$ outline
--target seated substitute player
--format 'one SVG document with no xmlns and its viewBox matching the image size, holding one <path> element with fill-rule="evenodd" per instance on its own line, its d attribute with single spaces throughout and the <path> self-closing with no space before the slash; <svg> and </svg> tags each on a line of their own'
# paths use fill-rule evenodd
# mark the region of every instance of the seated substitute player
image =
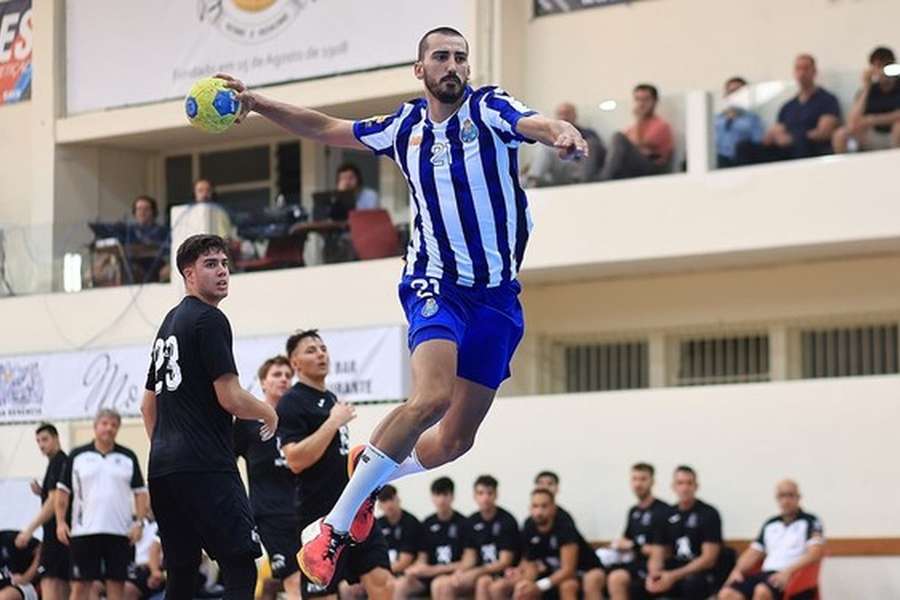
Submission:
<svg viewBox="0 0 900 600">
<path fill-rule="evenodd" d="M 797 483 L 791 480 L 783 480 L 776 485 L 776 499 L 781 513 L 765 522 L 758 537 L 743 553 L 718 596 L 719 600 L 781 600 L 783 593 L 793 573 L 822 559 L 825 543 L 822 524 L 817 517 L 804 511 L 800 506 L 801 495 Z M 760 573 L 750 575 L 761 564 Z"/>
<path fill-rule="evenodd" d="M 674 473 L 672 488 L 679 500 L 668 518 L 665 531 L 665 546 L 652 545 L 648 563 L 648 575 L 643 588 L 648 593 L 689 600 L 703 600 L 715 593 L 715 578 L 714 571 L 722 546 L 722 529 L 720 516 L 716 508 L 695 497 L 699 486 L 696 473 L 691 467 L 682 465 L 677 467 Z"/>
<path fill-rule="evenodd" d="M 645 463 L 636 463 L 631 470 L 631 488 L 638 501 L 628 512 L 623 536 L 612 541 L 610 547 L 620 555 L 630 554 L 633 559 L 609 565 L 607 587 L 610 600 L 627 600 L 632 582 L 643 581 L 647 576 L 647 562 L 653 545 L 663 545 L 667 519 L 672 513 L 672 507 L 654 496 L 652 492 L 655 471 L 652 465 Z"/>
<path fill-rule="evenodd" d="M 415 561 L 421 544 L 422 526 L 419 520 L 409 512 L 402 509 L 400 498 L 395 487 L 389 484 L 381 489 L 378 495 L 378 504 L 382 514 L 376 524 L 387 541 L 392 574 L 397 575 L 403 575 L 406 569 Z"/>
<path fill-rule="evenodd" d="M 535 488 L 531 494 L 530 516 L 525 522 L 522 529 L 522 563 L 516 568 L 507 570 L 503 578 L 492 583 L 489 589 L 490 599 L 497 600 L 511 599 L 524 600 L 551 599 L 576 600 L 579 596 L 579 578 L 584 575 L 600 568 L 600 563 L 590 546 L 576 528 L 573 521 L 560 518 L 553 494 L 544 488 Z"/>
<path fill-rule="evenodd" d="M 330 368 L 328 348 L 316 330 L 298 331 L 287 339 L 286 351 L 298 381 L 282 396 L 277 408 L 279 419 L 278 435 L 287 467 L 295 474 L 298 526 L 303 528 L 316 519 L 333 504 L 348 482 L 349 431 L 347 425 L 356 415 L 353 406 L 338 401 L 337 397 L 327 389 L 326 381 Z M 302 598 L 335 597 L 340 580 L 346 579 L 352 583 L 360 580 L 370 599 L 390 599 L 392 580 L 386 542 L 379 530 L 365 541 L 350 548 L 341 562 L 337 576 L 326 585 L 319 585 L 302 574 L 300 590 Z"/>
<path fill-rule="evenodd" d="M 2 530 L 0 534 L 0 600 L 38 600 L 39 579 L 38 574 L 41 544 L 36 538 L 31 537 L 20 547 L 16 540 L 20 532 L 12 530 Z"/>
<path fill-rule="evenodd" d="M 462 514 L 453 509 L 454 491 L 455 487 L 453 481 L 447 477 L 440 477 L 431 484 L 431 499 L 436 511 L 422 522 L 422 531 L 420 551 L 416 562 L 405 570 L 405 575 L 396 582 L 394 598 L 400 600 L 416 596 L 427 595 L 435 596 L 433 585 L 440 575 L 452 573 L 459 567 L 466 541 L 467 521 Z"/>
<path fill-rule="evenodd" d="M 220 564 L 227 600 L 253 598 L 257 574 L 255 558 L 262 555 L 248 499 L 236 465 L 233 442 L 233 417 L 263 420 L 262 437 L 272 437 L 278 425 L 276 412 L 241 387 L 233 354 L 231 325 L 218 305 L 227 297 L 230 271 L 226 242 L 219 236 L 205 234 L 188 237 L 177 250 L 176 265 L 185 282 L 185 298 L 167 314 L 156 335 L 141 409 L 147 433 L 151 440 L 148 472 L 152 507 L 159 529 L 167 573 L 166 600 L 187 600 L 194 597 L 196 577 L 203 550 Z"/>
<path fill-rule="evenodd" d="M 257 420 L 236 419 L 234 423 L 234 446 L 236 456 L 243 456 L 246 461 L 250 504 L 260 537 L 269 557 L 272 576 L 283 583 L 284 589 L 289 599 L 299 598 L 300 575 L 295 557 L 300 545 L 296 534 L 298 528 L 294 503 L 295 492 L 294 477 L 285 462 L 276 438 L 264 440 L 260 436 L 262 424 Z M 260 366 L 257 373 L 266 404 L 276 409 L 283 395 L 290 387 L 293 376 L 293 370 L 288 359 L 280 355 L 268 359 Z"/>
<path fill-rule="evenodd" d="M 535 488 L 545 489 L 551 492 L 554 498 L 554 502 L 556 506 L 556 513 L 558 518 L 567 519 L 574 524 L 574 520 L 568 511 L 556 503 L 560 493 L 560 478 L 556 472 L 548 470 L 542 470 L 534 477 L 534 484 Z"/>
<path fill-rule="evenodd" d="M 499 387 L 509 375 L 509 364 L 525 329 L 516 275 L 522 265 L 531 223 L 525 194 L 518 182 L 518 146 L 536 141 L 557 148 L 562 158 L 587 157 L 588 145 L 572 123 L 540 116 L 497 87 L 470 88 L 469 45 L 457 29 L 442 27 L 426 32 L 420 40 L 413 72 L 424 84 L 424 97 L 405 103 L 392 114 L 355 122 L 274 101 L 251 90 L 231 76 L 219 75 L 238 93 L 243 117 L 252 110 L 297 135 L 331 146 L 369 150 L 395 160 L 406 177 L 413 201 L 413 230 L 399 291 L 408 320 L 413 388 L 409 400 L 391 411 L 377 427 L 350 482 L 330 512 L 308 529 L 299 559 L 301 568 L 314 581 L 328 585 L 341 554 L 352 542 L 366 539 L 374 526 L 374 492 L 389 480 L 449 463 L 468 451 Z"/>
<path fill-rule="evenodd" d="M 474 483 L 474 500 L 479 509 L 469 516 L 463 554 L 459 568 L 453 574 L 438 576 L 431 585 L 431 596 L 433 600 L 450 600 L 470 596 L 479 587 L 478 597 L 486 597 L 490 583 L 518 561 L 520 542 L 520 532 L 515 518 L 507 511 L 496 504 L 498 483 L 491 475 L 481 475 Z"/>
<path fill-rule="evenodd" d="M 164 590 L 165 576 L 162 566 L 162 553 L 158 533 L 158 527 L 155 521 L 148 517 L 143 522 L 142 536 L 134 545 L 134 560 L 128 570 L 128 578 L 125 583 L 124 592 L 124 600 L 143 600 L 160 593 Z"/>
</svg>

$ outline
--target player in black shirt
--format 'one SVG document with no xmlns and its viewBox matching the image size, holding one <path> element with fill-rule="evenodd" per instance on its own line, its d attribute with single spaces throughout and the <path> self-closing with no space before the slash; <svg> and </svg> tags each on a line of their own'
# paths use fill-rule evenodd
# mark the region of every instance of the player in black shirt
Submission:
<svg viewBox="0 0 900 600">
<path fill-rule="evenodd" d="M 340 401 L 325 386 L 330 367 L 328 348 L 315 329 L 296 333 L 287 340 L 286 351 L 299 381 L 284 394 L 278 405 L 279 424 L 278 437 L 287 465 L 295 475 L 298 524 L 301 530 L 327 512 L 336 501 L 348 482 L 349 431 L 347 425 L 355 416 L 355 408 Z M 371 599 L 389 598 L 391 577 L 386 542 L 376 529 L 365 542 L 348 548 L 342 554 L 335 576 L 326 587 L 316 585 L 301 574 L 301 594 L 303 598 L 333 596 L 341 580 L 346 579 L 354 584 L 358 578 Z"/>
<path fill-rule="evenodd" d="M 466 534 L 468 527 L 467 519 L 460 513 L 453 509 L 454 491 L 455 486 L 451 478 L 441 477 L 431 483 L 431 499 L 436 511 L 422 522 L 421 544 L 416 562 L 407 569 L 404 576 L 397 581 L 395 597 L 405 598 L 422 595 L 436 596 L 433 584 L 438 576 L 451 573 L 459 568 L 463 552 L 467 543 Z"/>
<path fill-rule="evenodd" d="M 546 470 L 540 472 L 535 476 L 534 483 L 535 488 L 547 489 L 553 496 L 556 500 L 560 493 L 560 480 L 558 474 L 552 471 Z M 557 518 L 570 521 L 574 524 L 574 520 L 568 511 L 558 504 L 556 504 L 556 512 Z"/>
<path fill-rule="evenodd" d="M 177 250 L 177 266 L 185 281 L 186 297 L 166 315 L 154 342 L 142 406 L 145 427 L 151 440 L 148 476 L 153 511 L 158 523 L 168 576 L 166 594 L 169 600 L 191 599 L 202 548 L 221 565 L 227 600 L 253 598 L 256 576 L 255 558 L 262 555 L 246 493 L 235 463 L 232 426 L 233 416 L 263 421 L 262 436 L 271 437 L 277 428 L 277 415 L 270 405 L 256 399 L 240 386 L 232 350 L 232 331 L 227 318 L 216 306 L 227 296 L 230 267 L 225 240 L 215 235 L 192 235 Z"/>
<path fill-rule="evenodd" d="M 388 545 L 391 570 L 394 575 L 402 575 L 405 571 L 416 559 L 421 544 L 422 526 L 419 520 L 410 513 L 402 509 L 400 499 L 394 486 L 387 484 L 379 491 L 377 498 L 379 509 L 383 515 L 376 520 L 376 528 L 380 529 Z"/>
<path fill-rule="evenodd" d="M 465 536 L 465 546 L 460 566 L 453 574 L 439 576 L 431 585 L 432 600 L 450 600 L 471 595 L 479 587 L 478 597 L 486 597 L 490 583 L 518 561 L 520 534 L 517 522 L 511 514 L 496 504 L 498 483 L 491 475 L 481 475 L 474 482 L 474 498 L 479 510 L 471 514 L 467 521 L 467 530 Z"/>
<path fill-rule="evenodd" d="M 31 483 L 33 491 L 39 491 L 42 503 L 40 511 L 28 526 L 20 532 L 15 541 L 17 547 L 23 549 L 28 545 L 38 527 L 42 527 L 43 532 L 39 571 L 41 576 L 40 586 L 42 600 L 63 600 L 66 596 L 66 582 L 69 578 L 70 560 L 68 547 L 59 542 L 56 536 L 55 506 L 57 485 L 66 466 L 67 455 L 60 447 L 58 431 L 55 426 L 49 423 L 41 423 L 36 430 L 36 441 L 40 450 L 49 460 L 40 489 L 35 482 Z"/>
<path fill-rule="evenodd" d="M 236 419 L 234 423 L 234 445 L 236 455 L 245 458 L 249 483 L 249 497 L 254 519 L 264 546 L 268 554 L 273 577 L 281 581 L 288 597 L 292 599 L 299 598 L 300 575 L 295 556 L 300 547 L 297 538 L 298 527 L 294 505 L 295 491 L 294 476 L 287 467 L 276 437 L 263 441 L 260 434 L 262 423 L 254 420 Z M 274 409 L 285 392 L 289 389 L 294 374 L 287 357 L 277 356 L 264 361 L 257 373 L 265 401 Z"/>
<path fill-rule="evenodd" d="M 522 563 L 518 568 L 507 571 L 505 577 L 491 584 L 491 598 L 510 598 L 533 599 L 544 598 L 577 599 L 579 591 L 579 577 L 601 566 L 590 546 L 579 532 L 573 521 L 559 518 L 553 494 L 544 488 L 537 488 L 531 492 L 530 516 L 525 522 L 522 529 Z"/>
<path fill-rule="evenodd" d="M 716 586 L 714 569 L 722 547 L 722 528 L 718 510 L 695 497 L 698 487 L 696 472 L 689 466 L 678 466 L 674 473 L 673 488 L 679 500 L 668 518 L 665 533 L 665 546 L 653 545 L 648 562 L 648 575 L 644 588 L 648 593 L 692 600 L 703 600 L 713 594 Z"/>
<path fill-rule="evenodd" d="M 626 525 L 622 536 L 612 541 L 610 548 L 617 552 L 619 558 L 631 556 L 631 560 L 621 560 L 608 566 L 608 587 L 610 598 L 614 600 L 628 598 L 628 591 L 634 581 L 644 581 L 647 576 L 647 562 L 654 545 L 664 545 L 668 517 L 672 514 L 672 506 L 654 497 L 652 492 L 655 471 L 652 465 L 645 463 L 636 463 L 631 470 L 631 488 L 639 503 L 630 508 L 626 517 Z"/>
<path fill-rule="evenodd" d="M 23 533 L 11 530 L 2 530 L 0 534 L 0 600 L 39 600 L 36 588 L 39 566 L 39 558 L 41 543 L 36 539 L 30 536 L 20 548 L 19 537 Z"/>
</svg>

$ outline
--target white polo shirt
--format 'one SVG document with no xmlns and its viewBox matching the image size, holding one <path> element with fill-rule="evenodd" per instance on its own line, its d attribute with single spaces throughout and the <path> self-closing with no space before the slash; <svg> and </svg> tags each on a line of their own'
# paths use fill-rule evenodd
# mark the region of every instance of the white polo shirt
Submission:
<svg viewBox="0 0 900 600">
<path fill-rule="evenodd" d="M 758 537 L 750 546 L 756 550 L 766 554 L 762 567 L 763 572 L 780 571 L 794 563 L 802 557 L 809 546 L 824 543 L 823 528 L 821 522 L 817 517 L 801 510 L 792 522 L 786 522 L 781 515 L 773 517 L 765 522 Z"/>
<path fill-rule="evenodd" d="M 127 536 L 133 520 L 133 495 L 147 490 L 142 475 L 137 457 L 130 449 L 116 444 L 110 452 L 102 454 L 92 442 L 72 450 L 61 478 L 57 486 L 71 495 L 72 511 L 71 536 L 75 537 L 88 535 L 103 534 Z"/>
</svg>

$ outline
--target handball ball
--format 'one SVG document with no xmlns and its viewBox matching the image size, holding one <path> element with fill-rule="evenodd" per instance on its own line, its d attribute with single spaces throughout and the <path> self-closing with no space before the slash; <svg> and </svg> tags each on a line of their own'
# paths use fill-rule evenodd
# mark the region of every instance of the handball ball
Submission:
<svg viewBox="0 0 900 600">
<path fill-rule="evenodd" d="M 237 99 L 235 90 L 228 88 L 224 80 L 213 77 L 209 77 L 198 80 L 194 83 L 185 99 L 185 113 L 191 125 L 208 133 L 222 133 L 231 127 L 240 112 L 240 103 Z"/>
</svg>

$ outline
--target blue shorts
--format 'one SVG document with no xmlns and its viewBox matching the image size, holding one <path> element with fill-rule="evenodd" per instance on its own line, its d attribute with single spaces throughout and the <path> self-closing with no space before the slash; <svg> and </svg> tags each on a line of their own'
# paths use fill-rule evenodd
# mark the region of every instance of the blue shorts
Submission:
<svg viewBox="0 0 900 600">
<path fill-rule="evenodd" d="M 458 355 L 457 376 L 496 390 L 510 375 L 509 365 L 524 332 L 524 316 L 518 297 L 521 287 L 517 280 L 492 288 L 468 288 L 435 279 L 404 277 L 399 285 L 399 296 L 409 325 L 408 340 L 410 352 L 423 342 L 437 338 L 456 342 Z"/>
</svg>

